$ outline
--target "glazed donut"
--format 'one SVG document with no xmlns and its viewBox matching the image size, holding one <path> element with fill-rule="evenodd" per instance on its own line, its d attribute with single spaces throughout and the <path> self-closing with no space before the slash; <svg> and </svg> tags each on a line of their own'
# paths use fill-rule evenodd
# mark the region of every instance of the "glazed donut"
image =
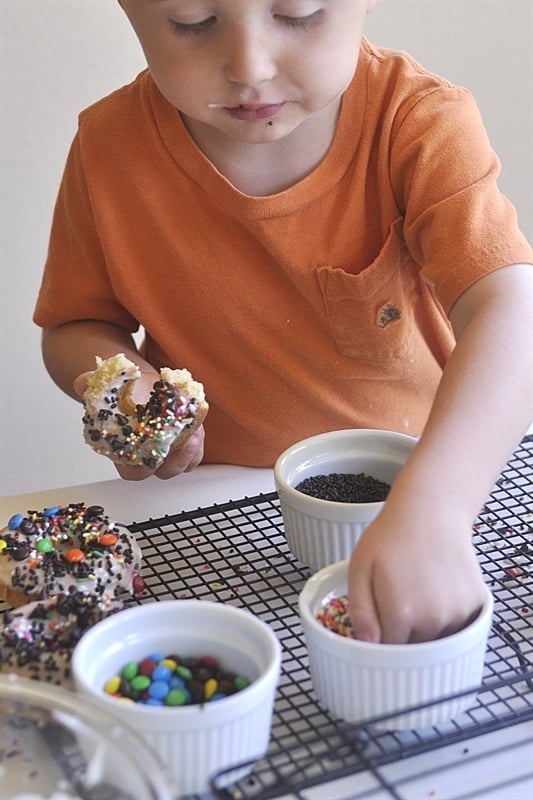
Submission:
<svg viewBox="0 0 533 800">
<path fill-rule="evenodd" d="M 140 368 L 120 353 L 106 360 L 96 357 L 96 369 L 89 378 L 83 397 L 84 410 L 83 421 L 84 440 L 97 452 L 119 463 L 144 466 L 154 470 L 160 465 L 173 447 L 181 447 L 187 439 L 204 421 L 208 408 L 202 384 L 195 381 L 187 369 L 173 370 L 165 367 L 160 370 L 160 379 L 154 383 L 148 402 L 144 405 L 135 403 L 132 398 L 134 384 L 141 374 Z"/>
<path fill-rule="evenodd" d="M 126 527 L 109 519 L 102 506 L 94 505 L 87 507 L 82 503 L 73 503 L 63 507 L 58 506 L 13 515 L 4 529 L 0 533 L 0 597 L 11 606 L 19 606 L 35 600 L 42 600 L 69 591 L 71 586 L 87 594 L 93 594 L 104 604 L 121 590 L 134 594 L 142 593 L 144 585 L 140 572 L 141 552 L 135 537 Z"/>
<path fill-rule="evenodd" d="M 124 603 L 118 598 L 106 597 L 102 598 L 71 587 L 69 591 L 41 601 L 36 601 L 4 613 L 3 625 L 0 629 L 0 673 L 14 672 L 24 677 L 58 685 L 73 689 L 70 672 L 70 664 L 74 648 L 83 634 L 97 622 L 122 608 Z"/>
</svg>

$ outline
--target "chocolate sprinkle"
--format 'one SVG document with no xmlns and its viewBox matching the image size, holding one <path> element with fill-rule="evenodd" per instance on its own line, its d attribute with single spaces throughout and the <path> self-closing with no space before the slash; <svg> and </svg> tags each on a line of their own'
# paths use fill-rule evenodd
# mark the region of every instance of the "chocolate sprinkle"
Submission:
<svg viewBox="0 0 533 800">
<path fill-rule="evenodd" d="M 346 503 L 361 503 L 382 502 L 387 498 L 391 485 L 361 472 L 357 474 L 334 473 L 307 477 L 294 488 L 303 493 L 316 498 L 330 501 Z"/>
</svg>

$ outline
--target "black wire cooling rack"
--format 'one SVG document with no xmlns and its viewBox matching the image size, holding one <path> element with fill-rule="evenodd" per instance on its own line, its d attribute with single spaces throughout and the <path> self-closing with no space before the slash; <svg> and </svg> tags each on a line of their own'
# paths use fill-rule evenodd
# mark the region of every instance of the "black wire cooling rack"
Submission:
<svg viewBox="0 0 533 800">
<path fill-rule="evenodd" d="M 315 701 L 310 680 L 306 650 L 297 612 L 298 593 L 311 573 L 288 552 L 277 495 L 265 494 L 129 526 L 140 536 L 146 594 L 140 602 L 189 597 L 219 601 L 246 608 L 271 625 L 283 647 L 282 673 L 275 704 L 270 745 L 266 756 L 254 764 L 249 776 L 227 786 L 228 774 L 213 776 L 211 796 L 225 800 L 296 798 L 303 800 L 389 800 L 492 798 L 506 800 L 533 797 L 533 598 L 530 572 L 533 561 L 532 516 L 533 474 L 533 436 L 526 436 L 508 463 L 474 526 L 474 540 L 481 566 L 495 598 L 494 624 L 489 642 L 483 683 L 471 708 L 451 723 L 426 730 L 396 733 L 376 732 L 370 719 L 355 727 L 331 718 Z M 453 774 L 454 794 L 441 794 L 437 787 Z M 493 766 L 496 758 L 505 759 L 506 768 L 501 780 Z M 429 770 L 424 754 L 438 749 L 439 755 Z"/>
</svg>

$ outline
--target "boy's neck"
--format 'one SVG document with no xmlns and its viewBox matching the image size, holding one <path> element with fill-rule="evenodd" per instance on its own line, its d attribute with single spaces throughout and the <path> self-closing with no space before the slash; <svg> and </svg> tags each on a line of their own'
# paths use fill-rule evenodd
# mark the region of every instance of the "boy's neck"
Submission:
<svg viewBox="0 0 533 800">
<path fill-rule="evenodd" d="M 294 185 L 312 172 L 325 157 L 334 138 L 340 107 L 340 100 L 337 107 L 331 107 L 303 122 L 288 136 L 270 143 L 246 143 L 222 137 L 219 132 L 187 118 L 182 118 L 185 126 L 198 146 L 217 169 L 238 191 L 251 196 L 266 196 L 278 193 Z"/>
</svg>

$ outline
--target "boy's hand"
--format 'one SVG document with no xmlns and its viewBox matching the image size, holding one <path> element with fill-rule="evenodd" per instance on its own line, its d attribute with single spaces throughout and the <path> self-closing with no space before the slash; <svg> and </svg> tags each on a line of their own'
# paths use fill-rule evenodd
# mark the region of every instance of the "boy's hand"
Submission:
<svg viewBox="0 0 533 800">
<path fill-rule="evenodd" d="M 136 481 L 143 480 L 153 475 L 165 480 L 173 477 L 183 472 L 191 471 L 202 462 L 204 451 L 204 429 L 201 425 L 187 440 L 183 446 L 170 451 L 163 463 L 155 471 L 143 466 L 133 466 L 115 463 L 114 465 L 119 475 L 125 480 Z M 156 370 L 152 372 L 142 372 L 141 377 L 135 381 L 132 398 L 135 402 L 142 403 L 146 402 L 155 381 L 159 380 L 159 374 Z M 74 383 L 74 390 L 81 399 L 87 385 L 88 377 L 93 373 L 87 372 L 78 376 Z"/>
<path fill-rule="evenodd" d="M 420 503 L 412 502 L 413 511 L 385 505 L 381 514 L 368 528 L 352 554 L 349 567 L 349 613 L 356 637 L 367 641 L 397 643 L 428 641 L 454 633 L 476 617 L 483 603 L 483 579 L 471 541 L 472 531 L 445 508 L 422 509 Z"/>
<path fill-rule="evenodd" d="M 118 464 L 114 465 L 122 479 L 135 481 L 144 479 L 153 475 L 161 479 L 166 480 L 184 472 L 192 471 L 202 462 L 204 450 L 204 429 L 203 424 L 190 436 L 182 447 L 171 450 L 159 468 L 154 471 L 142 466 L 131 466 Z"/>
</svg>

